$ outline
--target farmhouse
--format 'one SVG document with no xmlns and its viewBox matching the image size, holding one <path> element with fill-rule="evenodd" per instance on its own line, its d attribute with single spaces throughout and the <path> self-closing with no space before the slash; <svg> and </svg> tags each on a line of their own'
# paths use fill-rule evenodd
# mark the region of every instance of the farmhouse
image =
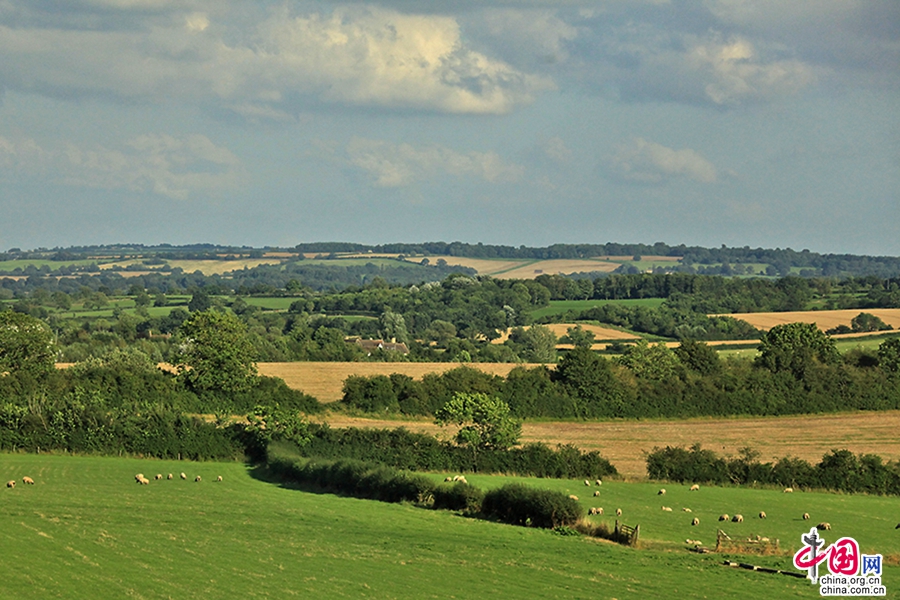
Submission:
<svg viewBox="0 0 900 600">
<path fill-rule="evenodd" d="M 387 342 L 379 339 L 375 340 L 365 340 L 357 338 L 354 342 L 365 351 L 370 357 L 373 352 L 378 350 L 398 352 L 405 355 L 409 354 L 409 350 L 405 343 L 393 341 Z"/>
</svg>

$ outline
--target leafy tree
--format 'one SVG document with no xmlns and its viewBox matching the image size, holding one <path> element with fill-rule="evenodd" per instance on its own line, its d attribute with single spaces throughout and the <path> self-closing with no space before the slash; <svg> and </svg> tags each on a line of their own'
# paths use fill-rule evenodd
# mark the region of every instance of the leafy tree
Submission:
<svg viewBox="0 0 900 600">
<path fill-rule="evenodd" d="M 588 330 L 584 330 L 581 325 L 577 325 L 574 327 L 569 327 L 565 337 L 577 348 L 591 348 L 594 342 L 595 334 Z"/>
<path fill-rule="evenodd" d="M 833 339 L 822 332 L 812 323 L 790 323 L 775 326 L 764 335 L 759 346 L 760 355 L 754 360 L 756 364 L 773 372 L 789 371 L 800 378 L 815 361 L 826 364 L 834 364 L 840 362 L 840 356 Z"/>
<path fill-rule="evenodd" d="M 217 391 L 230 392 L 245 391 L 253 385 L 257 371 L 255 363 L 256 351 L 248 336 L 245 325 L 233 314 L 210 311 L 196 313 L 179 328 L 182 343 L 175 351 L 175 360 L 179 375 L 188 386 L 199 391 Z"/>
<path fill-rule="evenodd" d="M 891 326 L 886 324 L 882 319 L 870 313 L 861 312 L 851 320 L 851 329 L 855 332 L 869 332 L 886 330 L 890 330 Z"/>
<path fill-rule="evenodd" d="M 406 342 L 409 336 L 403 315 L 387 310 L 381 314 L 380 323 L 384 338 L 388 340 L 395 340 L 398 342 Z"/>
<path fill-rule="evenodd" d="M 543 325 L 534 325 L 527 329 L 521 328 L 514 328 L 510 334 L 510 345 L 521 347 L 520 354 L 526 361 L 538 363 L 555 363 L 557 359 L 556 345 L 558 340 L 555 334 L 547 327 Z"/>
<path fill-rule="evenodd" d="M 461 426 L 454 437 L 457 443 L 472 449 L 473 457 L 477 458 L 477 451 L 491 449 L 506 450 L 517 443 L 521 434 L 521 422 L 512 417 L 509 406 L 499 398 L 482 393 L 459 393 L 435 412 L 436 422 L 439 426 L 454 425 Z"/>
<path fill-rule="evenodd" d="M 722 365 L 717 351 L 706 344 L 692 340 L 682 340 L 679 346 L 673 350 L 681 363 L 696 373 L 703 375 L 709 375 L 721 372 Z"/>
<path fill-rule="evenodd" d="M 887 371 L 895 373 L 900 373 L 900 338 L 895 337 L 885 341 L 879 345 L 878 352 L 879 365 Z"/>
<path fill-rule="evenodd" d="M 137 307 L 146 307 L 150 305 L 152 301 L 149 295 L 142 289 L 135 297 L 134 301 Z"/>
<path fill-rule="evenodd" d="M 10 310 L 0 311 L 0 373 L 6 372 L 13 373 L 20 372 L 29 374 L 34 377 L 40 377 L 53 371 L 57 352 L 51 331 L 45 323 L 31 316 Z"/>
<path fill-rule="evenodd" d="M 641 339 L 634 346 L 629 346 L 617 361 L 634 373 L 636 377 L 659 381 L 665 380 L 675 376 L 679 366 L 678 356 L 663 343 L 651 345 L 645 339 Z"/>
<path fill-rule="evenodd" d="M 553 375 L 554 379 L 563 383 L 570 396 L 575 399 L 575 416 L 581 418 L 591 418 L 615 416 L 623 416 L 623 399 L 621 390 L 610 366 L 610 362 L 588 349 L 576 348 L 565 355 L 560 361 Z"/>
<path fill-rule="evenodd" d="M 207 292 L 201 289 L 194 293 L 191 300 L 188 305 L 188 309 L 191 313 L 208 311 L 212 307 L 212 302 Z"/>
</svg>

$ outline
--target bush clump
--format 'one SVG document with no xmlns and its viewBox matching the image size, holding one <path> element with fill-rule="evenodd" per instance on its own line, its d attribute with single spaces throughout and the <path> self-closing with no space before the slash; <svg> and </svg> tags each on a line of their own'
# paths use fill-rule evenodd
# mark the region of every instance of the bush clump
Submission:
<svg viewBox="0 0 900 600">
<path fill-rule="evenodd" d="M 482 505 L 482 514 L 507 523 L 525 526 L 548 528 L 554 528 L 566 526 L 573 527 L 584 515 L 584 509 L 577 501 L 559 492 L 534 488 L 521 484 L 509 484 L 486 493 Z"/>
<path fill-rule="evenodd" d="M 475 487 L 463 482 L 456 482 L 451 484 L 439 484 L 433 491 L 433 495 L 434 501 L 433 508 L 437 509 L 458 510 L 473 513 L 479 513 L 482 509 L 482 505 L 485 495 L 484 491 L 479 488 Z"/>
</svg>

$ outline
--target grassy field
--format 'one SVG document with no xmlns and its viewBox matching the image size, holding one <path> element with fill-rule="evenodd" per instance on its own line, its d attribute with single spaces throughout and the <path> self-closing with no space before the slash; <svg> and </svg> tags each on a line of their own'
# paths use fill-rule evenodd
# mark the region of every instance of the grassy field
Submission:
<svg viewBox="0 0 900 600">
<path fill-rule="evenodd" d="M 611 303 L 632 306 L 642 306 L 654 308 L 659 307 L 664 301 L 664 299 L 656 298 L 649 298 L 645 299 L 625 300 L 573 300 L 551 301 L 549 306 L 536 309 L 530 313 L 535 320 L 552 315 L 563 314 L 571 310 L 578 311 L 582 311 Z"/>
<path fill-rule="evenodd" d="M 690 528 L 690 514 L 661 512 L 655 485 L 605 482 L 599 499 L 586 498 L 588 489 L 577 482 L 546 480 L 528 482 L 541 487 L 578 491 L 584 505 L 622 506 L 626 523 L 639 523 L 649 549 L 626 548 L 605 542 L 463 518 L 455 513 L 303 492 L 263 481 L 244 465 L 233 463 L 194 463 L 112 458 L 0 454 L 0 479 L 34 477 L 37 485 L 0 490 L 0 598 L 284 598 L 288 597 L 455 598 L 751 598 L 818 598 L 818 590 L 806 580 L 722 567 L 723 555 L 699 555 L 685 551 L 683 537 L 711 543 L 717 513 L 744 511 L 749 521 L 726 529 L 733 535 L 758 534 L 781 538 L 788 552 L 796 548 L 808 523 L 796 518 L 804 509 L 832 522 L 834 530 L 824 535 L 829 543 L 839 535 L 854 535 L 866 553 L 896 554 L 897 540 L 887 516 L 896 513 L 897 499 L 804 494 L 784 495 L 773 491 L 706 488 L 690 494 L 685 486 L 669 486 L 666 505 L 695 507 L 702 525 Z M 204 481 L 152 481 L 147 487 L 134 484 L 133 474 L 180 473 L 203 475 Z M 789 556 L 753 556 L 751 563 L 789 569 Z M 897 567 L 888 567 L 883 578 L 890 591 L 900 584 Z M 469 481 L 488 489 L 509 479 L 474 476 Z M 748 518 L 761 508 L 771 515 L 765 522 Z M 222 474 L 221 484 L 210 481 Z"/>
</svg>

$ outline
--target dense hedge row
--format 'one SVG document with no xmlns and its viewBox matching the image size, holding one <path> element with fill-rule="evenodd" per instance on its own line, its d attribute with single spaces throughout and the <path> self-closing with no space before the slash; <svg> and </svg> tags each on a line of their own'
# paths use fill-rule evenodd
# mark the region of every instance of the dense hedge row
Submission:
<svg viewBox="0 0 900 600">
<path fill-rule="evenodd" d="M 331 459 L 345 458 L 377 463 L 408 470 L 502 473 L 554 478 L 599 478 L 617 474 L 615 467 L 595 451 L 585 453 L 572 445 L 560 446 L 555 451 L 543 444 L 535 443 L 507 450 L 489 449 L 474 450 L 438 440 L 432 436 L 413 433 L 401 427 L 393 430 L 348 428 L 344 429 L 332 429 L 326 426 L 310 425 L 310 436 L 300 451 L 304 456 Z"/>
<path fill-rule="evenodd" d="M 549 528 L 573 525 L 584 516 L 584 510 L 577 501 L 559 492 L 538 489 L 519 484 L 512 484 L 486 493 L 466 483 L 458 482 L 452 484 L 436 483 L 424 476 L 408 471 L 390 468 L 382 465 L 349 459 L 333 461 L 319 458 L 302 458 L 297 448 L 287 444 L 272 443 L 269 448 L 267 463 L 270 472 L 283 479 L 350 496 L 389 502 L 414 502 L 429 505 L 436 509 L 464 510 L 515 525 Z"/>
<path fill-rule="evenodd" d="M 738 458 L 721 458 L 711 451 L 702 449 L 699 444 L 689 449 L 678 447 L 655 448 L 647 457 L 647 471 L 650 478 L 686 482 L 701 482 L 723 484 L 770 484 L 789 487 L 820 488 L 844 492 L 900 495 L 900 464 L 893 462 L 883 463 L 879 456 L 867 454 L 858 456 L 847 450 L 830 450 L 816 466 L 798 458 L 783 458 L 773 463 L 760 463 L 754 451 L 744 450 Z"/>
<path fill-rule="evenodd" d="M 714 352 L 711 358 L 699 357 L 705 347 L 696 343 L 692 354 L 651 346 L 644 352 L 663 355 L 642 360 L 611 360 L 581 349 L 568 353 L 552 371 L 544 367 L 513 369 L 506 378 L 489 375 L 464 366 L 439 375 L 431 374 L 418 381 L 402 375 L 348 378 L 344 387 L 343 406 L 366 412 L 382 412 L 415 415 L 431 415 L 457 392 L 481 392 L 497 396 L 509 405 L 512 415 L 518 418 L 580 419 L 636 418 L 675 418 L 735 415 L 779 415 L 856 410 L 900 409 L 900 381 L 891 364 L 879 363 L 879 356 L 872 352 L 852 351 L 840 362 L 828 365 L 809 358 L 798 368 L 780 370 L 763 368 L 747 360 L 719 360 Z"/>
</svg>

